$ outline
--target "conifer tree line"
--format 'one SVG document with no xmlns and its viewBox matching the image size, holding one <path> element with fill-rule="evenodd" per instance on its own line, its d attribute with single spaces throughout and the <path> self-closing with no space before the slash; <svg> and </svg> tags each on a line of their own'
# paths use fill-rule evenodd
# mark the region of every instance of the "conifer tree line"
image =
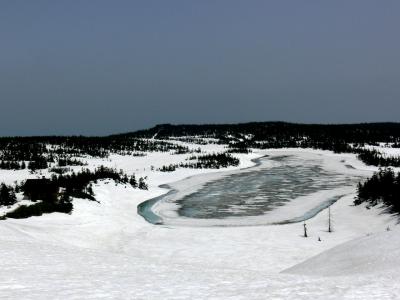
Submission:
<svg viewBox="0 0 400 300">
<path fill-rule="evenodd" d="M 196 156 L 192 156 L 187 160 L 196 160 L 198 161 L 193 164 L 198 168 L 225 168 L 229 166 L 238 166 L 240 162 L 239 160 L 228 153 L 216 153 L 212 154 L 209 154 Z"/>
<path fill-rule="evenodd" d="M 400 172 L 396 174 L 391 168 L 384 168 L 373 174 L 373 176 L 368 179 L 364 182 L 358 184 L 357 191 L 357 196 L 354 202 L 355 205 L 359 205 L 362 203 L 366 203 L 371 206 L 374 206 L 378 204 L 383 204 L 389 208 L 391 212 L 400 213 Z"/>
<path fill-rule="evenodd" d="M 53 175 L 50 180 L 51 185 L 64 189 L 64 194 L 71 197 L 93 199 L 93 192 L 89 183 L 92 182 L 96 183 L 98 180 L 105 179 L 111 179 L 117 182 L 125 184 L 131 184 L 134 188 L 147 189 L 147 185 L 144 178 L 141 177 L 137 180 L 134 174 L 129 176 L 122 171 L 123 170 L 118 171 L 114 169 L 103 166 L 100 166 L 93 172 L 88 169 L 84 169 L 77 173 L 73 172 L 70 174 Z M 24 190 L 24 186 L 22 186 L 22 190 Z"/>
<path fill-rule="evenodd" d="M 161 124 L 149 129 L 126 134 L 123 136 L 144 137 L 150 137 L 157 133 L 157 139 L 176 139 L 180 137 L 187 139 L 194 136 L 197 141 L 200 137 L 213 143 L 228 144 L 228 152 L 235 153 L 242 153 L 251 152 L 250 148 L 268 149 L 273 148 L 308 148 L 328 150 L 338 153 L 352 153 L 357 154 L 359 159 L 367 164 L 377 166 L 400 166 L 400 157 L 384 157 L 379 151 L 364 149 L 364 145 L 376 145 L 380 142 L 397 147 L 400 143 L 400 123 L 372 123 L 331 125 L 309 124 L 300 124 L 281 122 L 254 122 L 241 124 L 181 125 Z"/>
<path fill-rule="evenodd" d="M 17 200 L 15 193 L 21 191 L 33 201 L 41 200 L 40 202 L 30 205 L 22 205 L 15 210 L 6 214 L 3 218 L 23 218 L 41 215 L 44 213 L 59 212 L 68 213 L 72 211 L 73 206 L 71 201 L 72 197 L 92 200 L 96 200 L 91 184 L 103 179 L 111 179 L 118 183 L 129 184 L 134 188 L 147 190 L 148 186 L 146 182 L 146 178 L 141 177 L 137 179 L 134 174 L 129 176 L 122 171 L 118 171 L 114 169 L 101 166 L 94 171 L 90 171 L 89 169 L 85 169 L 77 173 L 54 175 L 49 179 L 40 179 L 32 185 L 28 179 L 20 185 L 14 187 L 6 185 L 3 182 L 0 186 L 0 206 L 9 206 L 15 204 Z"/>
<path fill-rule="evenodd" d="M 20 162 L 14 161 L 0 161 L 0 169 L 11 170 L 21 170 L 26 169 L 26 165 L 25 161 Z"/>
<path fill-rule="evenodd" d="M 400 167 L 400 157 L 398 156 L 383 156 L 383 154 L 376 150 L 366 150 L 364 149 L 359 151 L 358 158 L 362 161 L 368 165 L 370 165 L 382 167 L 390 167 L 388 166 L 396 167 Z"/>
<path fill-rule="evenodd" d="M 57 164 L 59 167 L 74 166 L 84 166 L 88 164 L 84 162 L 74 158 L 66 157 L 60 157 L 57 162 Z"/>
<path fill-rule="evenodd" d="M 234 157 L 228 153 L 215 153 L 213 154 L 208 154 L 196 156 L 192 156 L 187 159 L 188 161 L 195 160 L 195 162 L 191 162 L 185 163 L 182 162 L 178 164 L 171 164 L 160 168 L 157 170 L 164 172 L 170 172 L 174 171 L 178 168 L 204 169 L 202 168 L 214 169 L 225 168 L 231 166 L 239 166 L 240 160 Z"/>
<path fill-rule="evenodd" d="M 190 152 L 189 148 L 184 146 L 179 145 L 165 141 L 133 138 L 131 137 L 126 138 L 104 137 L 87 137 L 79 136 L 67 137 L 60 136 L 56 137 L 6 137 L 0 138 L 0 160 L 30 161 L 32 157 L 42 155 L 49 156 L 53 155 L 62 156 L 89 156 L 102 158 L 107 157 L 110 153 L 114 153 L 124 155 L 134 155 L 138 152 L 162 152 L 177 151 L 186 153 Z"/>
<path fill-rule="evenodd" d="M 217 144 L 217 141 L 215 140 L 205 140 L 202 136 L 201 138 L 197 137 L 187 136 L 184 136 L 180 137 L 169 137 L 168 140 L 178 141 L 193 144 L 202 145 L 213 144 L 211 143 Z M 165 140 L 165 137 L 164 138 Z"/>
<path fill-rule="evenodd" d="M 290 144 L 294 144 L 294 142 L 313 143 L 323 143 L 332 144 L 338 142 L 348 144 L 373 144 L 377 142 L 390 143 L 400 143 L 400 123 L 372 123 L 350 124 L 332 124 L 328 125 L 320 124 L 302 124 L 282 122 L 253 122 L 249 123 L 229 124 L 176 125 L 168 124 L 161 124 L 149 129 L 134 132 L 120 135 L 126 137 L 130 136 L 135 137 L 150 138 L 156 134 L 158 139 L 168 139 L 171 137 L 191 137 L 213 139 L 217 139 L 223 144 L 228 144 L 232 141 L 249 143 L 265 141 L 271 143 L 284 141 Z"/>
<path fill-rule="evenodd" d="M 137 156 L 145 155 L 146 152 L 169 152 L 177 154 L 197 152 L 184 146 L 169 142 L 169 138 L 199 144 L 212 143 L 225 144 L 229 145 L 228 152 L 235 153 L 248 153 L 252 147 L 261 149 L 290 147 L 311 148 L 329 150 L 339 153 L 357 153 L 362 161 L 377 166 L 399 165 L 399 158 L 388 158 L 369 150 L 361 149 L 366 144 L 372 145 L 378 142 L 391 143 L 396 148 L 400 143 L 400 123 L 375 123 L 340 125 L 297 124 L 281 122 L 259 122 L 257 123 L 210 125 L 172 125 L 168 124 L 158 125 L 152 128 L 131 133 L 101 137 L 91 137 L 77 136 L 65 137 L 61 136 L 39 137 L 5 137 L 0 139 L 0 168 L 17 170 L 23 168 L 22 161 L 31 171 L 53 167 L 53 163 L 59 162 L 60 166 L 77 165 L 82 162 L 74 158 L 89 156 L 103 158 L 107 157 L 112 153 Z M 151 138 L 156 135 L 157 141 Z M 15 162 L 19 163 L 18 167 Z"/>
<path fill-rule="evenodd" d="M 85 163 L 75 158 L 95 157 L 98 158 L 107 158 L 111 153 L 123 155 L 144 156 L 148 152 L 170 152 L 174 154 L 191 153 L 196 152 L 187 147 L 164 141 L 129 138 L 95 137 L 8 137 L 6 138 L 0 138 L 0 163 L 0 168 L 17 170 L 21 169 L 22 163 L 32 171 L 49 168 L 51 164 L 56 163 L 61 166 L 85 165 Z M 19 163 L 18 167 L 16 162 Z"/>
</svg>

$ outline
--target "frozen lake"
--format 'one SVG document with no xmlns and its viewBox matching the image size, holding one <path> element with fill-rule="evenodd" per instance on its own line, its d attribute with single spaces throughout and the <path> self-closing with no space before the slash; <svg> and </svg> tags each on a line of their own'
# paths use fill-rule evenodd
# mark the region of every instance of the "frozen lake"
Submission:
<svg viewBox="0 0 400 300">
<path fill-rule="evenodd" d="M 163 224 L 176 223 L 177 219 L 184 220 L 186 224 L 223 225 L 259 225 L 262 218 L 269 224 L 282 224 L 302 221 L 312 217 L 342 197 L 352 192 L 360 177 L 350 173 L 346 174 L 324 167 L 319 157 L 303 158 L 293 155 L 280 155 L 269 157 L 264 157 L 257 160 L 257 166 L 244 170 L 233 172 L 227 172 L 214 180 L 202 182 L 193 190 L 182 192 L 183 183 L 169 186 L 172 190 L 167 194 L 140 204 L 138 211 L 148 221 L 155 224 Z M 298 204 L 292 207 L 296 214 L 284 212 L 286 207 L 293 204 Z M 342 163 L 344 167 L 351 170 L 351 166 Z M 275 216 L 275 218 L 263 218 L 268 215 Z M 193 185 L 189 178 L 187 185 Z M 158 205 L 158 209 L 153 209 Z M 281 213 L 276 215 L 276 211 Z"/>
</svg>

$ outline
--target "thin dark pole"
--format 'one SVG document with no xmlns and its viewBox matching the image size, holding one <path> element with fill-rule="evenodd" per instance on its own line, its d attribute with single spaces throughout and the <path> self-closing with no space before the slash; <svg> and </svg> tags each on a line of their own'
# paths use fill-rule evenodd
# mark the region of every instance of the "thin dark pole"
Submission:
<svg viewBox="0 0 400 300">
<path fill-rule="evenodd" d="M 331 227 L 331 214 L 330 205 L 328 208 L 328 232 L 332 232 Z"/>
<path fill-rule="evenodd" d="M 304 225 L 303 223 L 304 229 L 304 237 L 308 237 L 307 232 L 306 224 L 304 220 Z"/>
</svg>

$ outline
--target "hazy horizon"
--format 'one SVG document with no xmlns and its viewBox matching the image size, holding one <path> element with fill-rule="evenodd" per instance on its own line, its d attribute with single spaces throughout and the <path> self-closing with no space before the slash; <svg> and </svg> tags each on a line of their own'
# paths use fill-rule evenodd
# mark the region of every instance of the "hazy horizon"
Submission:
<svg viewBox="0 0 400 300">
<path fill-rule="evenodd" d="M 144 128 L 140 128 L 132 130 L 129 129 L 116 132 L 107 133 L 103 134 L 83 134 L 79 133 L 67 134 L 44 134 L 22 135 L 0 135 L 0 138 L 15 137 L 29 137 L 52 136 L 66 136 L 64 137 L 73 136 L 98 137 L 109 136 L 129 133 L 136 132 L 142 130 L 146 130 L 161 125 L 171 125 L 175 126 L 186 125 L 232 125 L 240 124 L 255 123 L 285 123 L 303 125 L 348 125 L 371 124 L 400 124 L 400 122 L 391 121 L 373 122 L 360 122 L 338 123 L 318 123 L 296 122 L 282 121 L 278 120 L 266 121 L 259 121 L 255 121 L 241 122 L 233 122 L 219 123 L 215 122 L 209 123 L 175 123 L 171 122 L 167 123 L 160 123 L 154 124 Z"/>
<path fill-rule="evenodd" d="M 400 41 L 398 37 L 400 2 L 390 0 L 385 2 L 369 1 L 300 2 L 296 1 L 203 1 L 199 2 L 177 1 L 70 1 L 58 2 L 43 0 L 34 2 L 20 1 L 1 1 L 0 6 L 0 36 L 3 42 L 0 51 L 0 136 L 75 135 L 107 135 L 144 129 L 163 123 L 192 124 L 262 122 L 272 120 L 300 123 L 324 123 L 398 122 L 400 106 Z"/>
</svg>

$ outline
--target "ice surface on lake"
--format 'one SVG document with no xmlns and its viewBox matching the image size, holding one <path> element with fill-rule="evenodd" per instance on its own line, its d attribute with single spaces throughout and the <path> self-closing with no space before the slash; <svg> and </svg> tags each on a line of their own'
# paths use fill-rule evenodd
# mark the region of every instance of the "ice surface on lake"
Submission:
<svg viewBox="0 0 400 300">
<path fill-rule="evenodd" d="M 290 155 L 278 156 L 261 158 L 257 167 L 252 168 L 242 171 L 227 174 L 215 180 L 206 182 L 192 192 L 182 195 L 173 191 L 164 196 L 149 201 L 142 206 L 142 215 L 149 221 L 153 223 L 164 223 L 163 218 L 151 213 L 151 207 L 159 201 L 168 203 L 174 206 L 177 214 L 176 218 L 191 219 L 200 221 L 246 218 L 266 215 L 294 201 L 307 202 L 307 196 L 313 197 L 313 204 L 296 209 L 296 215 L 288 215 L 282 214 L 280 218 L 269 223 L 283 223 L 298 222 L 310 218 L 336 201 L 343 195 L 343 188 L 348 187 L 353 190 L 355 183 L 359 181 L 359 177 L 339 173 L 322 167 L 322 162 L 317 159 L 300 159 L 296 156 Z M 324 191 L 334 191 L 338 191 L 333 193 L 320 194 Z M 163 215 L 170 218 L 170 213 Z"/>
<path fill-rule="evenodd" d="M 349 185 L 353 182 L 341 174 L 337 174 L 323 170 L 319 165 L 313 163 L 306 163 L 290 156 L 278 156 L 270 159 L 283 163 L 278 166 L 270 168 L 266 167 L 262 167 L 255 170 L 242 173 L 234 174 L 224 177 L 219 180 L 207 183 L 198 191 L 182 198 L 176 201 L 180 206 L 178 211 L 181 216 L 196 218 L 221 218 L 235 216 L 252 216 L 261 215 L 296 198 L 310 194 L 317 191 L 331 189 L 340 186 Z"/>
</svg>

